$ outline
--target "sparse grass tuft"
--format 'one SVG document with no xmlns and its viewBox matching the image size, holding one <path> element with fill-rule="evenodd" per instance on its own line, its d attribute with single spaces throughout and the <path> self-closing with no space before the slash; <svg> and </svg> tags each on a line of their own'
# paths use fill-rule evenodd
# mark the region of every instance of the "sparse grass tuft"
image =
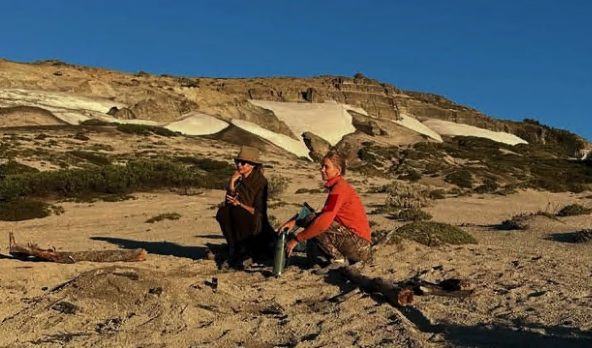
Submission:
<svg viewBox="0 0 592 348">
<path fill-rule="evenodd" d="M 146 223 L 152 223 L 161 221 L 166 220 L 179 220 L 181 217 L 181 215 L 177 213 L 163 213 L 146 220 Z"/>
</svg>

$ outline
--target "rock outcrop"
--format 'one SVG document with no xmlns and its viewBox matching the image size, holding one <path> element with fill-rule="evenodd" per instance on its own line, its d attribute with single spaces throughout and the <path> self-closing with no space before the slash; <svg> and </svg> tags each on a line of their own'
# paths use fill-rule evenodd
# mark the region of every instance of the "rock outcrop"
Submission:
<svg viewBox="0 0 592 348">
<path fill-rule="evenodd" d="M 309 155 L 313 161 L 320 162 L 324 156 L 331 148 L 331 144 L 324 139 L 311 132 L 306 132 L 302 134 L 302 138 L 305 144 L 309 150 Z"/>
</svg>

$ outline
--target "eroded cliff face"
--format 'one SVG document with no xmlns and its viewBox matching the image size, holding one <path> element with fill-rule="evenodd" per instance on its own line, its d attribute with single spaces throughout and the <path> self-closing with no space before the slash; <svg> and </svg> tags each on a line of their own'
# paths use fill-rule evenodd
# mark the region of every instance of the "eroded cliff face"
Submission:
<svg viewBox="0 0 592 348">
<path fill-rule="evenodd" d="M 213 83 L 217 90 L 251 99 L 287 102 L 305 102 L 320 103 L 330 100 L 362 108 L 369 114 L 377 118 L 399 120 L 399 113 L 396 98 L 399 93 L 398 89 L 391 85 L 381 83 L 376 80 L 367 78 L 360 74 L 356 74 L 354 78 L 330 76 L 324 76 L 309 78 L 264 78 L 242 79 L 216 79 Z"/>
</svg>

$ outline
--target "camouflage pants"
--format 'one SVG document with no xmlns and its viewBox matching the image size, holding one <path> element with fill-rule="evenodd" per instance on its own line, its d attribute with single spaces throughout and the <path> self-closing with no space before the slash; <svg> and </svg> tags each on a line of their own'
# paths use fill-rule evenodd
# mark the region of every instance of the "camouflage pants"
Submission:
<svg viewBox="0 0 592 348">
<path fill-rule="evenodd" d="M 351 262 L 368 261 L 371 259 L 371 243 L 359 236 L 334 220 L 328 229 L 323 232 L 312 239 L 307 241 L 306 248 L 307 258 L 310 264 L 318 263 L 319 257 L 330 259 L 337 259 L 344 258 Z M 314 219 L 309 216 L 305 219 L 304 227 L 309 225 Z"/>
</svg>

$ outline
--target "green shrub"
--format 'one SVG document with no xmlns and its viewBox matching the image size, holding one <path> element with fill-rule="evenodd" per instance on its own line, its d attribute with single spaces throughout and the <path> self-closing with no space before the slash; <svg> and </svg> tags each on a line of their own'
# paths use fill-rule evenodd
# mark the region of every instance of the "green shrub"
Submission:
<svg viewBox="0 0 592 348">
<path fill-rule="evenodd" d="M 25 165 L 13 160 L 9 160 L 8 162 L 0 165 L 0 176 L 11 175 L 39 172 L 39 170 L 35 168 Z"/>
<path fill-rule="evenodd" d="M 5 221 L 20 221 L 32 219 L 43 218 L 51 215 L 52 211 L 52 206 L 47 203 L 33 200 L 18 198 L 20 199 L 15 199 L 4 202 L 0 202 L 0 220 Z"/>
<path fill-rule="evenodd" d="M 116 129 L 121 132 L 129 134 L 141 135 L 146 136 L 152 134 L 156 134 L 161 136 L 170 137 L 178 136 L 178 133 L 170 130 L 166 128 L 154 126 L 137 124 L 122 124 L 117 125 Z"/>
<path fill-rule="evenodd" d="M 429 198 L 435 200 L 444 199 L 446 198 L 445 193 L 446 192 L 442 189 L 437 189 L 429 192 Z"/>
<path fill-rule="evenodd" d="M 166 160 L 133 160 L 124 165 L 108 165 L 100 167 L 85 169 L 63 169 L 59 170 L 6 176 L 0 183 L 0 197 L 9 198 L 21 196 L 72 197 L 84 196 L 92 193 L 101 194 L 125 194 L 140 191 L 177 187 L 181 188 L 189 186 L 197 188 L 216 189 L 224 189 L 228 180 L 227 171 L 221 169 L 213 171 L 198 171 L 182 164 Z"/>
<path fill-rule="evenodd" d="M 402 210 L 395 214 L 393 214 L 393 217 L 399 220 L 404 221 L 423 221 L 430 220 L 432 219 L 432 215 L 425 211 L 418 209 L 413 208 L 415 209 L 406 209 Z"/>
<path fill-rule="evenodd" d="M 108 158 L 100 154 L 92 153 L 94 152 L 80 151 L 76 150 L 74 151 L 70 151 L 66 153 L 70 155 L 81 159 L 83 159 L 90 163 L 101 166 L 107 165 L 111 164 L 111 160 Z"/>
<path fill-rule="evenodd" d="M 495 192 L 499 187 L 499 184 L 494 180 L 489 178 L 485 178 L 483 181 L 482 185 L 479 186 L 475 188 L 475 192 L 482 194 L 487 193 Z"/>
<path fill-rule="evenodd" d="M 591 213 L 592 212 L 592 208 L 588 208 L 576 203 L 577 204 L 571 204 L 564 207 L 557 213 L 557 216 L 565 217 L 568 216 L 587 215 Z"/>
<path fill-rule="evenodd" d="M 459 170 L 446 175 L 445 180 L 447 182 L 455 185 L 461 188 L 473 188 L 473 180 L 472 175 L 469 171 L 465 170 Z"/>
<path fill-rule="evenodd" d="M 443 223 L 428 221 L 419 221 L 407 224 L 400 227 L 396 230 L 392 237 L 398 239 L 408 239 L 427 246 L 436 246 L 444 244 L 452 244 L 456 245 L 467 244 L 473 244 L 477 242 L 473 236 L 459 228 L 458 227 Z"/>
<path fill-rule="evenodd" d="M 116 124 L 116 123 L 109 122 L 98 119 L 91 119 L 80 122 L 79 124 L 83 126 L 108 126 Z"/>
</svg>

